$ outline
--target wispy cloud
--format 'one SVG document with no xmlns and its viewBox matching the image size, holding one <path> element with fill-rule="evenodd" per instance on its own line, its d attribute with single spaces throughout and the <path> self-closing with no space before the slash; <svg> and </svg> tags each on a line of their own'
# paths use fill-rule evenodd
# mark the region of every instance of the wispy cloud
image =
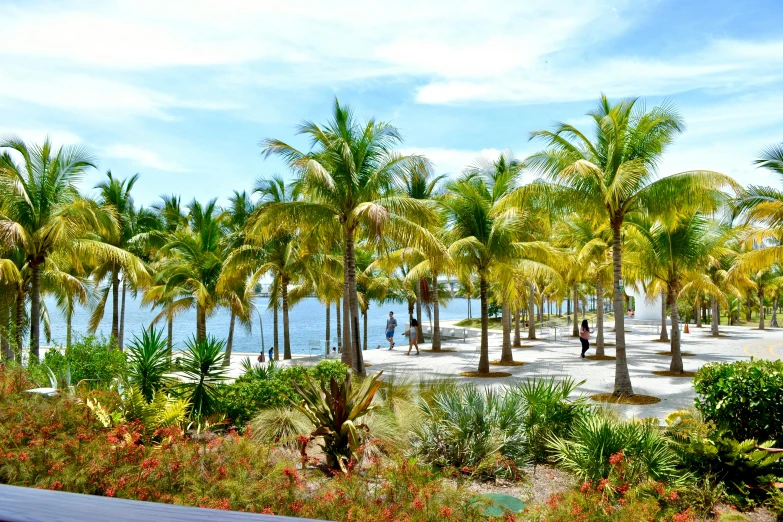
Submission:
<svg viewBox="0 0 783 522">
<path fill-rule="evenodd" d="M 131 165 L 135 164 L 142 167 L 146 167 L 167 172 L 185 172 L 189 169 L 187 169 L 175 161 L 169 161 L 162 158 L 156 152 L 137 146 L 126 144 L 115 144 L 107 147 L 102 151 L 104 156 L 108 158 L 115 158 L 129 160 Z"/>
</svg>

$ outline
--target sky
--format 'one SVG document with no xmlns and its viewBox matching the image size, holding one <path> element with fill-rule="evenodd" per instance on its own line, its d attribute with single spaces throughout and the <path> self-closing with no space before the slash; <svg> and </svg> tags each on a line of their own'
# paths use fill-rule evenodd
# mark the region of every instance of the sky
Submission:
<svg viewBox="0 0 783 522">
<path fill-rule="evenodd" d="M 509 148 L 519 159 L 540 149 L 542 144 L 529 140 L 530 132 L 564 121 L 591 131 L 586 113 L 595 107 L 601 92 L 613 99 L 640 96 L 649 107 L 666 100 L 675 104 L 687 125 L 660 165 L 660 176 L 699 168 L 727 173 L 743 184 L 780 185 L 780 181 L 752 164 L 762 149 L 783 140 L 783 8 L 779 0 L 671 0 L 427 1 L 400 0 L 393 2 L 197 0 L 0 1 L 0 135 L 14 133 L 29 141 L 40 141 L 48 134 L 56 144 L 77 144 L 90 148 L 98 159 L 98 169 L 87 173 L 80 186 L 89 194 L 109 169 L 115 177 L 142 176 L 132 191 L 137 204 L 152 205 L 161 194 L 180 193 L 183 200 L 219 198 L 224 203 L 234 190 L 251 190 L 259 176 L 290 175 L 280 160 L 262 158 L 259 142 L 272 136 L 306 150 L 310 144 L 295 131 L 301 121 L 326 122 L 335 96 L 362 120 L 373 117 L 394 124 L 405 138 L 401 151 L 427 155 L 438 173 L 456 175 L 480 155 L 490 158 Z"/>
</svg>

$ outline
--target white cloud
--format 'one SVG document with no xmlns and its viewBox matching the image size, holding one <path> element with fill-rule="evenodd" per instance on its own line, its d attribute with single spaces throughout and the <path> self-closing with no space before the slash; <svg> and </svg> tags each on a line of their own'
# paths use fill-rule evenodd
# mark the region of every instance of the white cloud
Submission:
<svg viewBox="0 0 783 522">
<path fill-rule="evenodd" d="M 66 130 L 55 130 L 47 131 L 42 129 L 32 128 L 20 128 L 0 127 L 0 137 L 4 138 L 11 135 L 18 136 L 28 143 L 42 143 L 48 137 L 56 148 L 57 147 L 68 145 L 74 145 L 82 143 L 82 138 L 74 133 Z"/>
<path fill-rule="evenodd" d="M 173 172 L 185 172 L 188 170 L 176 162 L 164 160 L 156 152 L 137 146 L 126 144 L 115 144 L 107 147 L 103 150 L 103 154 L 109 158 L 115 158 L 128 160 L 142 166 L 162 171 Z"/>
</svg>

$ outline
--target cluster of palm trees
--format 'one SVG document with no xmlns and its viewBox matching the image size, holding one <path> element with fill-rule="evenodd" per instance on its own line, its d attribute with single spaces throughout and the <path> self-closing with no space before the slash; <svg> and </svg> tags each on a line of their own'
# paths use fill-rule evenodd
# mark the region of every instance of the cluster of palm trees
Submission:
<svg viewBox="0 0 783 522">
<path fill-rule="evenodd" d="M 410 317 L 431 306 L 433 352 L 441 349 L 438 304 L 450 296 L 442 287 L 442 278 L 456 278 L 463 296 L 479 298 L 482 334 L 478 373 L 489 373 L 488 307 L 499 306 L 503 330 L 501 364 L 513 362 L 512 347 L 520 344 L 520 316 L 528 316 L 528 338 L 536 338 L 535 324 L 552 305 L 573 315 L 575 335 L 578 303 L 587 296 L 595 296 L 597 355 L 604 355 L 605 300 L 611 288 L 616 350 L 615 395 L 633 395 L 627 364 L 624 319 L 627 303 L 624 287 L 641 288 L 648 297 L 664 296 L 662 337 L 668 338 L 667 313 L 671 316 L 671 372 L 683 372 L 678 322 L 683 314 L 700 324 L 710 314 L 713 334 L 717 336 L 721 307 L 736 321 L 741 305 L 747 312 L 757 300 L 762 329 L 769 305 L 776 323 L 783 232 L 783 193 L 767 187 L 742 187 L 728 176 L 704 170 L 658 177 L 658 166 L 668 146 L 685 127 L 675 108 L 667 104 L 648 109 L 634 98 L 613 103 L 601 96 L 589 133 L 563 123 L 531 134 L 543 149 L 522 161 L 505 151 L 493 160 L 479 158 L 458 177 L 436 176 L 426 157 L 399 153 L 402 137 L 392 125 L 372 119 L 360 121 L 335 99 L 331 119 L 323 125 L 304 121 L 297 131 L 310 139 L 310 150 L 300 150 L 276 138 L 261 141 L 263 155 L 280 157 L 292 170 L 291 182 L 277 176 L 259 180 L 251 193 L 235 191 L 226 207 L 194 201 L 184 206 L 178 196 L 166 196 L 149 208 L 135 206 L 131 193 L 138 176 L 120 181 L 109 172 L 95 199 L 80 194 L 76 187 L 83 174 L 95 164 L 88 151 L 74 146 L 55 150 L 47 139 L 40 147 L 9 137 L 0 148 L 0 317 L 0 341 L 4 357 L 19 357 L 28 331 L 30 358 L 39 358 L 41 321 L 47 332 L 48 314 L 40 296 L 53 295 L 69 326 L 75 305 L 92 306 L 91 330 L 97 328 L 111 295 L 113 343 L 123 349 L 126 292 L 143 293 L 143 302 L 160 310 L 154 321 L 166 321 L 170 348 L 174 318 L 185 309 L 196 308 L 196 340 L 207 338 L 207 318 L 220 307 L 231 311 L 226 359 L 228 363 L 236 322 L 249 327 L 263 281 L 271 281 L 267 306 L 274 311 L 274 351 L 278 354 L 278 310 L 283 314 L 283 358 L 291 358 L 288 311 L 301 298 L 314 295 L 326 305 L 326 341 L 330 340 L 332 304 L 343 361 L 363 375 L 370 302 L 407 302 Z M 783 175 L 783 146 L 765 150 L 757 164 Z M 536 172 L 537 181 L 521 184 L 523 173 Z"/>
</svg>

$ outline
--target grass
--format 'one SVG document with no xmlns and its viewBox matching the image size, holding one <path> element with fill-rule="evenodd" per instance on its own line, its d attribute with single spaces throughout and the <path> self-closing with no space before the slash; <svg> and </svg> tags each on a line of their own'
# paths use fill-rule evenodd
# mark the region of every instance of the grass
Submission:
<svg viewBox="0 0 783 522">
<path fill-rule="evenodd" d="M 513 374 L 506 372 L 493 372 L 481 373 L 473 371 L 468 372 L 462 372 L 458 374 L 464 377 L 487 378 L 500 378 L 509 377 Z"/>
<path fill-rule="evenodd" d="M 685 371 L 681 373 L 676 373 L 669 371 L 652 371 L 651 373 L 655 375 L 661 376 L 674 377 L 694 377 L 696 372 Z"/>
<path fill-rule="evenodd" d="M 512 346 L 513 349 L 522 349 L 533 348 L 537 345 L 525 344 L 521 344 L 518 346 Z"/>
<path fill-rule="evenodd" d="M 589 360 L 607 361 L 612 360 L 616 360 L 616 357 L 612 356 L 608 356 L 604 355 L 604 356 L 593 355 L 589 355 L 585 358 Z"/>
<path fill-rule="evenodd" d="M 662 351 L 660 352 L 656 352 L 656 355 L 665 356 L 669 356 L 669 357 L 673 356 L 672 352 L 668 351 Z M 696 356 L 696 354 L 688 352 L 681 352 L 681 356 L 686 357 L 692 357 Z"/>
<path fill-rule="evenodd" d="M 520 361 L 517 361 L 503 362 L 499 360 L 493 360 L 495 361 L 490 361 L 489 365 L 502 366 L 521 366 L 525 365 L 525 363 Z"/>
<path fill-rule="evenodd" d="M 464 327 L 481 329 L 481 318 L 471 318 L 469 319 L 463 319 L 453 324 L 457 327 Z M 497 317 L 491 317 L 488 319 L 489 329 L 502 330 L 501 318 Z"/>
<path fill-rule="evenodd" d="M 616 404 L 633 405 L 644 405 L 655 404 L 661 401 L 659 398 L 653 396 L 643 395 L 638 395 L 629 396 L 625 395 L 617 397 L 610 393 L 599 394 L 591 395 L 590 397 L 593 401 Z"/>
</svg>

